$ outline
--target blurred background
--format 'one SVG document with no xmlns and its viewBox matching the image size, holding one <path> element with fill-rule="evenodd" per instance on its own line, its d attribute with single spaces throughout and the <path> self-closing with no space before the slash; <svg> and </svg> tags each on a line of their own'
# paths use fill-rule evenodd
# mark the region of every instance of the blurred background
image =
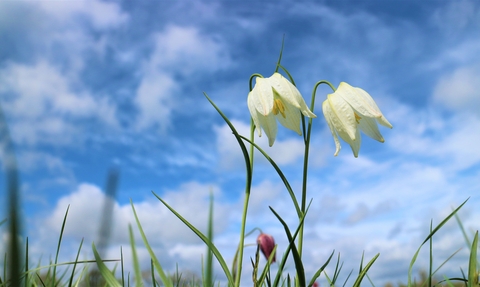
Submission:
<svg viewBox="0 0 480 287">
<path fill-rule="evenodd" d="M 327 259 L 333 250 L 342 255 L 344 279 L 351 270 L 358 271 L 363 252 L 367 260 L 381 253 L 368 275 L 377 286 L 389 283 L 406 282 L 408 266 L 413 255 L 428 234 L 431 220 L 435 226 L 457 206 L 470 197 L 459 215 L 468 232 L 479 229 L 480 153 L 480 57 L 480 3 L 474 0 L 446 1 L 127 1 L 4 1 L 0 1 L 0 100 L 15 146 L 20 169 L 23 233 L 29 237 L 30 255 L 47 263 L 55 251 L 65 211 L 70 207 L 59 261 L 73 261 L 81 239 L 85 238 L 84 258 L 91 258 L 90 243 L 98 240 L 108 170 L 113 167 L 119 171 L 118 190 L 112 202 L 111 235 L 105 250 L 107 258 L 119 258 L 120 246 L 129 246 L 127 225 L 134 222 L 129 201 L 133 201 L 151 243 L 165 269 L 200 275 L 204 245 L 153 196 L 152 190 L 202 230 L 206 229 L 209 194 L 213 192 L 215 200 L 215 243 L 231 263 L 237 244 L 245 182 L 245 167 L 239 147 L 226 124 L 203 96 L 205 91 L 245 136 L 249 134 L 250 115 L 246 103 L 250 75 L 257 72 L 267 77 L 273 74 L 284 36 L 283 65 L 290 71 L 301 93 L 309 103 L 315 82 L 328 79 L 335 87 L 343 80 L 370 93 L 394 129 L 380 128 L 386 142 L 382 144 L 364 136 L 359 157 L 354 158 L 348 144 L 342 142 L 342 152 L 334 158 L 334 144 L 319 105 L 331 91 L 325 84 L 318 88 L 312 137 L 308 197 L 313 200 L 306 222 L 304 258 L 309 278 Z M 257 227 L 274 236 L 282 251 L 288 246 L 282 227 L 267 207 L 272 206 L 294 229 L 298 221 L 286 189 L 269 163 L 257 155 L 247 230 Z M 295 190 L 300 191 L 302 178 L 303 138 L 289 130 L 281 129 L 273 148 L 269 148 L 265 136 L 256 139 L 285 172 Z M 468 251 L 458 224 L 452 221 L 434 238 L 434 266 L 438 266 L 460 247 L 461 251 L 444 266 L 440 273 L 459 277 L 460 268 L 467 269 Z M 415 270 L 428 269 L 428 253 L 420 253 Z M 146 270 L 151 266 L 147 251 L 139 244 L 140 259 Z M 245 269 L 256 247 L 247 247 Z M 256 243 L 256 233 L 246 239 L 246 243 Z M 250 272 L 246 268 L 244 284 L 249 285 Z M 6 203 L 6 193 L 2 190 L 0 201 Z M 0 235 L 6 238 L 5 223 Z M 334 263 L 326 269 L 332 275 Z"/>
</svg>

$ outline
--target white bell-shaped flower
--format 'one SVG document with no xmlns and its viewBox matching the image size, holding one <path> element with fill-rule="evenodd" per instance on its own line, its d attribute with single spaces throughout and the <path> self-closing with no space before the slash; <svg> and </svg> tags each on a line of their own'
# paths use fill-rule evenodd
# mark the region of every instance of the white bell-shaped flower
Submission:
<svg viewBox="0 0 480 287">
<path fill-rule="evenodd" d="M 351 86 L 343 81 L 334 93 L 327 96 L 327 100 L 324 101 L 322 105 L 323 112 L 334 139 L 336 147 L 335 156 L 339 153 L 341 146 L 337 134 L 350 145 L 355 157 L 358 157 L 361 141 L 360 130 L 372 138 L 380 142 L 385 142 L 377 126 L 377 122 L 386 127 L 392 128 L 392 126 L 384 116 L 371 96 L 362 89 Z"/>
<path fill-rule="evenodd" d="M 269 140 L 269 145 L 272 146 L 275 140 L 277 132 L 277 120 L 284 126 L 296 132 L 300 135 L 302 134 L 300 127 L 301 114 L 308 117 L 313 118 L 317 117 L 309 109 L 300 93 L 296 87 L 279 73 L 274 73 L 271 77 L 267 78 L 257 77 L 255 86 L 248 95 L 247 102 L 253 121 L 260 137 L 262 128 L 265 132 Z"/>
</svg>

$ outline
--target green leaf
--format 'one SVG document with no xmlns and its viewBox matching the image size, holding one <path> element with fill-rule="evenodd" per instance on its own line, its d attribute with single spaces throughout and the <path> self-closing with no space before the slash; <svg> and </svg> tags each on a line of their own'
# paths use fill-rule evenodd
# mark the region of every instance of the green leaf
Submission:
<svg viewBox="0 0 480 287">
<path fill-rule="evenodd" d="M 276 213 L 274 209 L 270 207 L 270 209 L 281 223 L 283 226 L 289 242 L 289 248 L 292 252 L 292 254 L 294 261 L 297 274 L 297 277 L 299 286 L 306 286 L 304 269 L 302 261 L 297 249 L 295 245 L 295 237 L 292 236 L 287 224 L 285 222 L 280 216 L 278 213 Z M 303 224 L 303 221 L 304 217 L 303 217 L 295 234 L 295 236 L 297 235 L 300 228 Z M 277 286 L 276 283 L 275 281 L 274 286 Z"/>
<path fill-rule="evenodd" d="M 167 287 L 173 287 L 173 284 L 171 280 L 166 274 L 163 269 L 153 250 L 148 242 L 148 241 L 141 225 L 132 201 L 131 200 L 131 204 L 135 219 L 140 233 L 143 241 L 153 261 L 155 267 L 161 279 L 165 285 Z"/>
<path fill-rule="evenodd" d="M 473 287 L 478 286 L 478 281 L 477 266 L 476 268 L 477 262 L 477 254 L 478 234 L 478 230 L 475 234 L 470 252 L 469 264 L 468 275 L 468 287 Z"/>
<path fill-rule="evenodd" d="M 302 217 L 302 213 L 295 195 L 292 188 L 283 172 L 271 157 L 262 149 L 255 143 L 251 141 L 247 138 L 243 136 L 239 136 L 246 141 L 252 145 L 268 160 L 282 180 L 287 190 L 288 191 L 294 205 L 298 216 L 300 218 Z"/>
<path fill-rule="evenodd" d="M 128 229 L 129 227 L 129 236 L 132 253 L 133 266 L 134 270 L 136 286 L 140 287 L 144 286 L 143 282 L 142 277 L 139 260 L 138 259 L 138 255 L 136 251 L 135 242 L 132 228 L 130 224 L 129 223 Z"/>
<path fill-rule="evenodd" d="M 368 271 L 375 261 L 379 256 L 380 255 L 379 253 L 373 257 L 370 261 L 363 269 L 360 273 L 353 285 L 353 287 L 359 287 L 364 277 L 367 273 Z"/>
<path fill-rule="evenodd" d="M 221 254 L 212 242 L 200 231 L 184 218 L 155 193 L 153 193 L 170 211 L 188 227 L 210 248 L 217 260 L 221 266 L 228 280 L 229 286 L 234 286 L 233 278 L 224 259 Z"/>
<path fill-rule="evenodd" d="M 453 217 L 468 200 L 468 197 L 461 205 L 454 210 L 438 225 L 434 228 L 419 247 L 415 253 L 413 257 L 409 266 L 408 277 L 408 281 L 407 286 L 413 286 L 412 279 L 412 274 L 413 266 L 423 245 L 442 227 L 447 222 Z"/>
<path fill-rule="evenodd" d="M 122 287 L 122 285 L 118 282 L 113 273 L 109 270 L 100 257 L 100 256 L 93 242 L 92 244 L 92 248 L 97 265 L 99 271 L 108 284 L 109 286 L 118 287 Z"/>
<path fill-rule="evenodd" d="M 334 250 L 327 260 L 317 271 L 313 276 L 308 285 L 310 287 L 314 284 L 317 279 L 318 278 L 329 263 L 334 254 Z"/>
</svg>

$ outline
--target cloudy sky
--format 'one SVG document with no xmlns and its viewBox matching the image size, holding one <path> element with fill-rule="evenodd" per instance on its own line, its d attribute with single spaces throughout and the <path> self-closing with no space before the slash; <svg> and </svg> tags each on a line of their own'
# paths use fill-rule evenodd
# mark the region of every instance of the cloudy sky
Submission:
<svg viewBox="0 0 480 287">
<path fill-rule="evenodd" d="M 459 214 L 468 230 L 479 229 L 480 155 L 480 93 L 476 87 L 480 80 L 480 2 L 473 0 L 447 1 L 106 1 L 4 1 L 0 1 L 0 100 L 15 144 L 20 171 L 24 232 L 30 239 L 30 252 L 33 258 L 53 256 L 65 210 L 70 206 L 61 258 L 72 261 L 81 239 L 85 238 L 84 256 L 89 258 L 89 243 L 97 240 L 107 174 L 114 167 L 119 170 L 120 179 L 113 209 L 113 231 L 106 256 L 118 259 L 120 246 L 128 246 L 127 224 L 134 222 L 130 205 L 132 199 L 150 240 L 165 267 L 200 273 L 201 255 L 206 250 L 199 240 L 167 211 L 151 193 L 157 193 L 199 228 L 205 230 L 209 193 L 215 195 L 215 241 L 229 263 L 236 248 L 244 192 L 245 170 L 240 150 L 229 129 L 202 94 L 206 92 L 245 136 L 249 133 L 250 116 L 246 103 L 251 73 L 271 76 L 285 35 L 282 64 L 289 69 L 300 91 L 309 103 L 314 83 L 326 79 L 336 86 L 343 80 L 370 93 L 394 128 L 380 128 L 386 142 L 382 144 L 364 136 L 359 158 L 354 158 L 346 142 L 338 157 L 333 157 L 335 146 L 319 106 L 330 90 L 326 85 L 318 88 L 311 148 L 308 198 L 314 199 L 306 223 L 304 259 L 309 276 L 324 263 L 334 249 L 344 263 L 343 276 L 358 268 L 363 251 L 367 260 L 380 252 L 380 256 L 369 274 L 375 284 L 406 281 L 410 259 L 428 233 L 431 219 L 436 225 L 456 206 L 471 198 Z M 281 226 L 267 207 L 274 207 L 294 229 L 296 218 L 291 200 L 277 174 L 266 161 L 257 155 L 247 230 L 257 227 L 274 236 L 282 251 L 287 243 Z M 282 128 L 273 147 L 269 149 L 265 136 L 257 139 L 288 176 L 294 190 L 300 191 L 303 150 L 302 136 Z M 460 276 L 459 266 L 467 270 L 468 251 L 458 226 L 452 221 L 434 240 L 434 266 L 438 266 L 454 252 L 463 248 L 442 270 L 446 274 Z M 427 269 L 428 254 L 420 254 L 416 267 Z M 150 265 L 145 249 L 138 246 L 144 269 Z M 250 271 L 247 259 L 244 286 L 249 286 Z M 248 259 L 256 249 L 248 247 L 245 254 Z M 247 238 L 246 243 L 254 243 L 258 233 Z M 5 192 L 0 193 L 0 202 L 6 202 Z"/>
</svg>

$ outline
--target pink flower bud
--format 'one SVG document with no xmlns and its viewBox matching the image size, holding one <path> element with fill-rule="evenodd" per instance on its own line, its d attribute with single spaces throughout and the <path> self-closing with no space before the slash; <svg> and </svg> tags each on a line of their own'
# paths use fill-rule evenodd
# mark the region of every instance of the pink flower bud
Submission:
<svg viewBox="0 0 480 287">
<path fill-rule="evenodd" d="M 266 258 L 268 260 L 275 246 L 275 242 L 273 236 L 263 233 L 262 233 L 258 236 L 257 240 L 257 244 L 259 245 L 262 252 Z M 276 261 L 276 254 L 274 254 L 272 261 L 272 263 Z"/>
</svg>

